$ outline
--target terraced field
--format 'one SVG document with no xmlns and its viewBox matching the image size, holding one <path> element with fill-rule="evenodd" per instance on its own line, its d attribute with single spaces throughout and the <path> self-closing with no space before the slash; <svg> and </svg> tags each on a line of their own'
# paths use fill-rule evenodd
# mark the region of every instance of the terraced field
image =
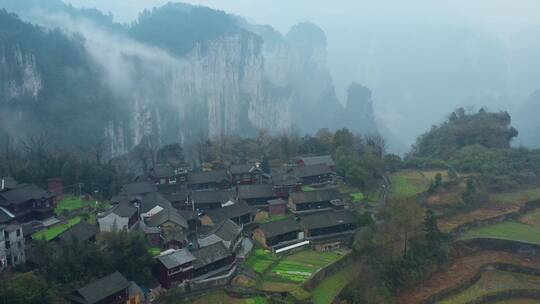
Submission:
<svg viewBox="0 0 540 304">
<path fill-rule="evenodd" d="M 314 273 L 320 269 L 329 265 L 341 258 L 342 256 L 337 254 L 328 252 L 302 251 L 289 256 L 284 257 L 280 262 L 271 269 L 270 276 L 298 283 L 303 283 Z"/>
<path fill-rule="evenodd" d="M 274 255 L 270 252 L 260 248 L 256 248 L 251 254 L 248 258 L 246 262 L 247 265 L 256 272 L 260 274 L 264 273 L 271 265 L 279 259 L 279 257 Z"/>
<path fill-rule="evenodd" d="M 537 244 L 540 244 L 540 227 L 525 224 L 518 222 L 509 221 L 493 225 L 471 229 L 460 236 L 460 239 L 485 238 L 493 238 L 498 239 L 513 240 Z"/>
<path fill-rule="evenodd" d="M 441 219 L 439 222 L 439 226 L 442 231 L 448 232 L 455 228 L 465 224 L 479 220 L 484 220 L 519 211 L 525 204 L 527 202 L 533 200 L 540 199 L 540 188 L 533 188 L 514 192 L 494 194 L 490 196 L 490 201 L 486 203 L 483 207 L 473 211 L 461 213 L 449 218 Z"/>
<path fill-rule="evenodd" d="M 509 290 L 520 289 L 533 289 L 540 290 L 540 276 L 534 276 L 525 274 L 510 272 L 495 270 L 490 270 L 483 273 L 479 281 L 459 294 L 438 302 L 440 304 L 464 304 L 486 295 Z"/>
<path fill-rule="evenodd" d="M 421 303 L 433 295 L 438 294 L 448 289 L 453 288 L 474 277 L 481 269 L 485 265 L 496 263 L 504 263 L 540 269 L 540 257 L 529 256 L 493 251 L 483 251 L 475 254 L 457 259 L 450 265 L 433 274 L 431 278 L 415 288 L 409 289 L 399 294 L 396 302 L 406 304 Z"/>
<path fill-rule="evenodd" d="M 335 298 L 343 289 L 359 275 L 359 269 L 361 269 L 361 263 L 357 263 L 334 274 L 326 279 L 312 292 L 313 296 L 312 299 L 314 304 L 331 304 Z"/>
<path fill-rule="evenodd" d="M 200 304 L 218 303 L 221 304 L 266 304 L 270 302 L 264 297 L 256 297 L 244 299 L 231 297 L 222 291 L 218 291 L 220 292 L 215 292 L 207 294 L 196 299 L 191 301 L 184 301 L 180 300 L 177 302 L 171 302 L 174 303 L 179 303 Z"/>
</svg>

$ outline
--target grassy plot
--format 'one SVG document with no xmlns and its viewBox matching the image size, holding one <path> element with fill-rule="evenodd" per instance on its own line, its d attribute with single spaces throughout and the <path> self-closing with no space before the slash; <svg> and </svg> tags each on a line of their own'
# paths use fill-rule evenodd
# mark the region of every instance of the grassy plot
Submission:
<svg viewBox="0 0 540 304">
<path fill-rule="evenodd" d="M 185 302 L 181 301 L 177 303 L 201 304 L 215 303 L 224 304 L 265 304 L 269 303 L 267 299 L 263 297 L 243 298 L 235 298 L 230 296 L 221 290 L 217 292 L 209 293 L 201 296 L 194 300 Z"/>
<path fill-rule="evenodd" d="M 505 222 L 488 226 L 471 229 L 464 233 L 459 239 L 484 238 L 491 238 L 511 240 L 540 244 L 540 228 L 516 222 Z"/>
<path fill-rule="evenodd" d="M 358 274 L 360 268 L 360 264 L 355 264 L 340 271 L 327 278 L 312 291 L 313 296 L 312 299 L 314 304 L 331 304 L 335 298 L 346 287 Z"/>
<path fill-rule="evenodd" d="M 539 304 L 540 302 L 540 300 L 536 299 L 524 299 L 518 298 L 520 299 L 512 299 L 495 302 L 494 304 Z"/>
<path fill-rule="evenodd" d="M 540 208 L 530 212 L 529 212 L 519 219 L 519 222 L 536 227 L 539 227 L 540 229 Z"/>
<path fill-rule="evenodd" d="M 302 186 L 302 191 L 305 192 L 311 192 L 316 191 L 318 190 L 313 187 L 309 186 Z"/>
<path fill-rule="evenodd" d="M 404 170 L 392 174 L 390 178 L 392 186 L 392 190 L 390 194 L 390 198 L 395 199 L 400 199 L 409 198 L 419 194 L 428 190 L 431 183 L 434 179 L 436 174 L 440 173 L 443 177 L 443 181 L 446 176 L 446 171 L 422 171 L 408 170 Z"/>
<path fill-rule="evenodd" d="M 153 247 L 148 249 L 148 253 L 153 257 L 158 256 L 161 252 L 160 248 Z"/>
<path fill-rule="evenodd" d="M 517 289 L 535 289 L 540 290 L 540 276 L 535 276 L 518 273 L 501 271 L 497 270 L 490 271 L 487 271 L 483 273 L 480 280 L 476 283 L 459 294 L 438 302 L 440 304 L 455 304 L 468 303 L 482 296 L 503 291 Z"/>
<path fill-rule="evenodd" d="M 482 208 L 468 212 L 463 212 L 449 218 L 441 219 L 439 222 L 439 227 L 442 231 L 447 232 L 464 224 L 479 220 L 484 220 L 511 213 L 518 211 L 524 206 L 526 202 L 533 200 L 540 199 L 540 188 L 529 189 L 504 193 L 499 193 L 490 195 L 489 202 L 486 202 Z"/>
<path fill-rule="evenodd" d="M 326 252 L 302 251 L 285 257 L 276 265 L 271 270 L 271 276 L 288 281 L 299 283 L 306 281 L 311 275 L 320 269 L 327 266 L 341 258 L 342 256 L 334 253 Z"/>
<path fill-rule="evenodd" d="M 47 241 L 49 241 L 53 239 L 71 227 L 77 224 L 81 221 L 81 217 L 76 217 L 69 220 L 65 223 L 59 224 L 49 228 L 48 229 L 37 232 L 32 235 L 32 239 L 36 240 L 40 240 L 43 239 Z"/>
<path fill-rule="evenodd" d="M 264 224 L 262 223 L 267 223 L 271 222 L 284 220 L 292 216 L 288 214 L 284 214 L 286 215 L 280 215 L 270 216 L 268 217 L 257 221 L 257 223 Z"/>
<path fill-rule="evenodd" d="M 247 265 L 256 272 L 260 274 L 264 273 L 271 265 L 279 259 L 279 257 L 274 255 L 269 251 L 260 248 L 256 248 L 251 254 L 246 261 Z"/>
<path fill-rule="evenodd" d="M 85 201 L 78 197 L 72 196 L 67 196 L 57 203 L 57 207 L 55 209 L 55 214 L 57 215 L 61 215 L 64 210 L 68 211 L 69 212 L 81 209 L 93 202 L 96 203 L 93 201 Z"/>
</svg>

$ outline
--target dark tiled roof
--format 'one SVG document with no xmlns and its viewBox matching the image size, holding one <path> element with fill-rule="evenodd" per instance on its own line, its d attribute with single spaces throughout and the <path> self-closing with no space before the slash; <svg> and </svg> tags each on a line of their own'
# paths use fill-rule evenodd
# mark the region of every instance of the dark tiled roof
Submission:
<svg viewBox="0 0 540 304">
<path fill-rule="evenodd" d="M 184 190 L 180 190 L 168 193 L 159 192 L 162 193 L 163 197 L 165 198 L 173 204 L 181 204 L 185 203 L 188 199 L 189 195 L 189 191 L 182 189 Z"/>
<path fill-rule="evenodd" d="M 217 190 L 215 191 L 195 191 L 191 193 L 191 197 L 195 204 L 215 203 L 219 203 L 223 204 L 231 200 L 234 200 L 235 196 L 235 192 L 231 190 Z"/>
<path fill-rule="evenodd" d="M 228 181 L 229 179 L 226 170 L 211 170 L 213 171 L 197 172 L 190 172 L 188 175 L 188 184 L 196 184 L 215 183 L 219 183 L 223 181 Z"/>
<path fill-rule="evenodd" d="M 280 199 L 269 200 L 268 203 L 270 205 L 286 205 L 287 203 L 286 201 L 280 198 Z"/>
<path fill-rule="evenodd" d="M 301 231 L 301 228 L 298 222 L 293 218 L 289 218 L 284 220 L 271 222 L 259 225 L 259 227 L 268 239 L 269 238 L 280 235 L 296 231 Z"/>
<path fill-rule="evenodd" d="M 37 186 L 32 184 L 19 184 L 16 188 L 8 190 L 9 191 L 0 192 L 0 197 L 4 199 L 8 204 L 12 204 L 16 205 L 32 200 L 37 200 L 50 198 L 55 196 L 51 193 Z"/>
<path fill-rule="evenodd" d="M 151 176 L 155 177 L 156 178 L 163 178 L 172 177 L 176 175 L 173 167 L 167 164 L 160 164 L 151 169 Z"/>
<path fill-rule="evenodd" d="M 194 261 L 195 259 L 194 255 L 188 250 L 186 249 L 182 249 L 166 255 L 160 256 L 157 257 L 157 260 L 161 262 L 167 269 L 171 269 L 185 264 Z"/>
<path fill-rule="evenodd" d="M 193 264 L 194 268 L 198 269 L 210 264 L 231 256 L 230 252 L 225 246 L 222 242 L 218 242 L 209 246 L 201 248 L 193 252 L 193 255 L 196 259 Z"/>
<path fill-rule="evenodd" d="M 97 235 L 99 231 L 99 228 L 86 222 L 82 221 L 81 222 L 73 226 L 58 236 L 57 237 L 59 240 L 67 242 L 68 241 L 76 240 L 80 242 L 84 242 L 89 240 L 93 237 Z"/>
<path fill-rule="evenodd" d="M 216 235 L 220 238 L 225 241 L 231 241 L 235 240 L 238 236 L 238 235 L 242 233 L 242 227 L 238 226 L 237 224 L 230 220 L 225 220 L 214 228 L 211 233 Z"/>
<path fill-rule="evenodd" d="M 347 224 L 352 224 L 358 222 L 355 216 L 352 212 L 345 210 L 340 211 L 332 211 L 326 212 L 314 213 L 307 215 L 301 216 L 301 225 L 307 229 L 314 229 L 330 227 L 338 225 Z"/>
<path fill-rule="evenodd" d="M 334 200 L 340 198 L 339 192 L 334 189 L 328 189 L 324 190 L 320 190 L 307 192 L 300 192 L 292 193 L 290 196 L 294 204 L 310 203 L 317 202 L 321 202 Z"/>
<path fill-rule="evenodd" d="M 256 172 L 263 173 L 262 170 L 254 165 L 250 164 L 239 164 L 235 165 L 231 165 L 229 169 L 230 173 L 234 175 L 241 174 L 253 173 Z"/>
<path fill-rule="evenodd" d="M 187 241 L 187 236 L 182 229 L 173 229 L 167 228 L 169 229 L 163 229 L 162 234 L 163 237 L 165 242 L 167 243 L 171 241 L 183 242 Z"/>
<path fill-rule="evenodd" d="M 15 219 L 9 215 L 12 214 L 7 210 L 2 207 L 0 207 L 0 224 L 4 224 L 9 222 L 13 220 Z"/>
<path fill-rule="evenodd" d="M 236 218 L 248 214 L 255 214 L 255 209 L 248 205 L 244 202 L 240 201 L 232 205 L 221 208 L 213 209 L 206 212 L 207 216 L 211 218 L 214 223 L 220 223 L 226 220 Z"/>
<path fill-rule="evenodd" d="M 238 186 L 238 199 L 246 199 L 267 198 L 271 198 L 275 197 L 275 192 L 274 194 L 273 186 L 269 184 L 261 184 L 257 185 L 242 185 Z"/>
<path fill-rule="evenodd" d="M 186 219 L 174 208 L 169 209 L 165 209 L 147 219 L 146 225 L 150 227 L 157 227 L 169 221 L 175 224 L 184 228 L 189 228 Z"/>
<path fill-rule="evenodd" d="M 335 166 L 335 162 L 334 161 L 330 155 L 324 155 L 322 156 L 308 156 L 300 158 L 300 159 L 306 166 L 309 165 L 316 165 L 323 164 L 329 166 Z"/>
<path fill-rule="evenodd" d="M 9 176 L 5 177 L 1 177 L 0 180 L 0 184 L 3 180 L 4 186 L 4 190 L 8 189 L 12 189 L 16 187 L 17 187 L 18 183 L 16 180 Z M 0 187 L 0 191 L 2 191 L 2 190 Z M 1 183 L 0 186 L 1 187 Z"/>
<path fill-rule="evenodd" d="M 153 192 L 144 195 L 141 201 L 140 210 L 141 213 L 145 213 L 151 210 L 157 206 L 160 206 L 165 209 L 169 209 L 172 208 L 171 202 L 165 198 L 160 194 L 157 192 Z"/>
<path fill-rule="evenodd" d="M 126 201 L 122 201 L 116 206 L 112 209 L 112 212 L 117 215 L 121 217 L 128 218 L 130 218 L 138 212 L 137 208 L 132 205 L 128 202 Z"/>
<path fill-rule="evenodd" d="M 320 165 L 308 165 L 294 168 L 294 174 L 299 178 L 303 178 L 307 177 L 325 175 L 330 174 L 333 172 L 332 171 L 328 165 L 322 164 L 318 164 Z"/>
<path fill-rule="evenodd" d="M 277 170 L 273 170 L 272 178 L 273 184 L 278 186 L 299 184 L 301 181 L 298 177 L 291 172 L 288 172 L 284 169 L 275 169 Z"/>
<path fill-rule="evenodd" d="M 91 304 L 96 303 L 129 287 L 130 283 L 127 279 L 118 272 L 115 272 L 99 280 L 77 290 L 76 293 L 79 294 L 84 302 L 80 303 Z"/>
<path fill-rule="evenodd" d="M 129 196 L 138 195 L 149 193 L 157 191 L 157 189 L 156 185 L 150 182 L 146 181 L 143 181 L 139 182 L 131 183 L 123 185 L 121 193 Z"/>
</svg>

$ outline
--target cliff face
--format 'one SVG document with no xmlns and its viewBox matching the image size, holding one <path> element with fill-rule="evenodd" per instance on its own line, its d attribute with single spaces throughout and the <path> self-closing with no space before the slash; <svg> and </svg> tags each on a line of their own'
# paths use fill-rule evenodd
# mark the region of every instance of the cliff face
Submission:
<svg viewBox="0 0 540 304">
<path fill-rule="evenodd" d="M 41 77 L 37 70 L 36 59 L 34 55 L 30 53 L 23 53 L 17 45 L 8 48 L 4 47 L 0 49 L 0 101 L 5 102 L 10 102 L 15 100 L 26 99 L 36 100 L 43 85 Z"/>
<path fill-rule="evenodd" d="M 83 137 L 89 146 L 102 145 L 107 155 L 113 157 L 127 152 L 147 138 L 157 139 L 158 144 L 178 142 L 188 143 L 226 135 L 252 136 L 262 129 L 275 133 L 287 132 L 294 128 L 304 132 L 314 132 L 321 128 L 335 129 L 352 125 L 345 120 L 356 119 L 348 113 L 337 99 L 326 63 L 326 38 L 324 32 L 313 24 L 305 23 L 295 26 L 285 37 L 268 26 L 251 25 L 219 11 L 186 5 L 169 4 L 161 8 L 144 12 L 135 24 L 123 28 L 106 18 L 97 18 L 94 10 L 89 18 L 84 18 L 85 12 L 68 9 L 49 8 L 38 16 L 25 16 L 25 20 L 36 20 L 43 28 L 24 23 L 8 13 L 0 14 L 0 26 L 4 19 L 10 26 L 0 30 L 8 34 L 4 40 L 0 34 L 0 106 L 10 110 L 2 113 L 13 118 L 0 125 L 5 130 L 17 129 L 16 137 L 40 131 L 55 135 L 55 144 L 63 146 L 78 144 Z M 9 101 L 32 101 L 18 104 L 5 106 Z M 28 33 L 22 33 L 17 28 L 24 28 Z M 101 19 L 109 21 L 96 24 Z"/>
</svg>

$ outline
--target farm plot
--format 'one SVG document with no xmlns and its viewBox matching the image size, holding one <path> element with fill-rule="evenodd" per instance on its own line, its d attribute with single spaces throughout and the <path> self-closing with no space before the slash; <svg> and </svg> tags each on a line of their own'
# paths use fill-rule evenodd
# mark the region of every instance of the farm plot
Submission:
<svg viewBox="0 0 540 304">
<path fill-rule="evenodd" d="M 540 208 L 533 211 L 529 212 L 519 219 L 519 222 L 525 224 L 540 228 Z"/>
<path fill-rule="evenodd" d="M 340 259 L 342 256 L 338 254 L 326 252 L 302 251 L 289 256 L 284 257 L 282 260 L 271 269 L 270 276 L 279 280 L 289 281 L 297 283 L 301 283 L 305 281 L 314 273 Z"/>
<path fill-rule="evenodd" d="M 353 281 L 354 278 L 358 276 L 361 268 L 361 263 L 356 263 L 338 272 L 327 278 L 313 290 L 313 297 L 312 299 L 314 304 L 329 304 L 333 302 L 335 298 L 349 283 Z"/>
<path fill-rule="evenodd" d="M 404 170 L 396 173 L 392 174 L 390 178 L 392 186 L 392 190 L 390 194 L 390 199 L 400 199 L 409 198 L 419 194 L 428 190 L 431 183 L 434 179 L 436 175 L 440 173 L 443 177 L 443 180 L 448 177 L 445 171 L 422 171 L 408 170 Z"/>
<path fill-rule="evenodd" d="M 48 229 L 37 232 L 32 235 L 32 239 L 37 240 L 43 240 L 49 241 L 53 239 L 71 227 L 77 224 L 81 221 L 81 217 L 76 217 L 69 220 L 65 223 L 59 224 L 49 228 Z"/>
<path fill-rule="evenodd" d="M 270 252 L 260 248 L 256 248 L 251 254 L 248 258 L 246 262 L 247 265 L 256 272 L 260 274 L 264 273 L 273 263 L 279 260 L 279 257 L 274 255 Z"/>
<path fill-rule="evenodd" d="M 517 222 L 513 222 L 509 221 L 493 225 L 471 229 L 465 232 L 459 239 L 486 238 L 490 238 L 519 241 L 537 244 L 540 244 L 540 228 Z"/>
<path fill-rule="evenodd" d="M 516 289 L 533 289 L 540 290 L 540 276 L 534 276 L 525 274 L 510 272 L 495 270 L 491 270 L 483 273 L 479 281 L 459 294 L 438 302 L 438 304 L 455 304 L 468 303 L 482 296 L 499 292 Z"/>
<path fill-rule="evenodd" d="M 540 188 L 533 188 L 511 192 L 491 194 L 488 200 L 481 208 L 471 211 L 460 213 L 448 218 L 444 218 L 439 221 L 439 226 L 442 231 L 448 232 L 462 225 L 479 220 L 485 220 L 518 211 L 524 206 L 526 202 L 533 200 L 540 199 Z"/>
<path fill-rule="evenodd" d="M 524 267 L 540 269 L 540 257 L 515 254 L 497 251 L 482 251 L 472 255 L 459 258 L 453 261 L 452 264 L 445 267 L 432 275 L 429 280 L 423 282 L 416 287 L 407 289 L 400 293 L 397 298 L 397 303 L 406 304 L 421 303 L 427 300 L 431 296 L 460 285 L 463 282 L 469 280 L 475 276 L 481 269 L 485 265 L 496 263 L 505 263 Z"/>
<path fill-rule="evenodd" d="M 55 214 L 57 215 L 61 215 L 64 210 L 65 210 L 69 212 L 81 209 L 90 204 L 90 201 L 85 201 L 78 197 L 72 196 L 67 196 L 69 197 L 64 197 L 62 200 L 57 203 L 57 207 L 55 209 Z"/>
</svg>

